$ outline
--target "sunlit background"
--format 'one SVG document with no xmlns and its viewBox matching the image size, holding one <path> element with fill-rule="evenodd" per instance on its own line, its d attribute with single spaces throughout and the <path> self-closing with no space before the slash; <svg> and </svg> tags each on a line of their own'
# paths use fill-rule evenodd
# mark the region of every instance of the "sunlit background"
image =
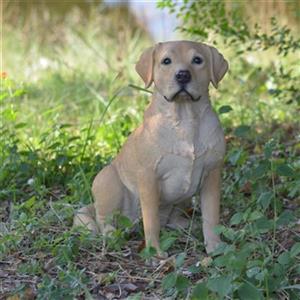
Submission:
<svg viewBox="0 0 300 300">
<path fill-rule="evenodd" d="M 82 0 L 66 1 L 46 1 L 25 0 L 23 1 L 2 1 L 2 70 L 10 79 L 25 83 L 27 93 L 22 103 L 18 103 L 26 113 L 18 118 L 28 118 L 34 124 L 39 124 L 35 130 L 40 130 L 40 126 L 46 126 L 47 121 L 40 123 L 41 114 L 46 114 L 53 120 L 61 122 L 86 122 L 86 118 L 99 116 L 108 98 L 117 92 L 125 95 L 117 99 L 121 103 L 128 101 L 125 110 L 135 120 L 140 121 L 140 114 L 135 112 L 141 110 L 145 102 L 139 100 L 136 106 L 133 91 L 126 88 L 130 83 L 141 84 L 134 70 L 134 65 L 143 49 L 156 42 L 183 38 L 197 40 L 211 44 L 219 43 L 218 49 L 228 58 L 232 70 L 241 65 L 235 57 L 234 50 L 237 46 L 223 45 L 217 33 L 209 34 L 206 38 L 180 31 L 191 22 L 177 16 L 183 2 L 176 2 L 171 9 L 162 6 L 169 1 L 86 1 Z M 296 37 L 299 33 L 299 1 L 254 1 L 246 2 L 224 1 L 226 13 L 234 12 L 246 19 L 250 25 L 259 24 L 262 32 L 271 33 L 270 17 L 275 16 L 280 25 L 287 25 Z M 261 64 L 267 66 L 276 62 L 276 50 L 271 49 L 267 51 L 250 51 L 242 57 L 245 62 L 256 67 Z M 272 78 L 266 78 L 265 82 L 267 89 L 275 88 Z M 234 84 L 232 75 L 227 84 Z M 205 26 L 199 17 L 200 28 Z M 284 64 L 286 58 L 280 58 Z"/>
</svg>

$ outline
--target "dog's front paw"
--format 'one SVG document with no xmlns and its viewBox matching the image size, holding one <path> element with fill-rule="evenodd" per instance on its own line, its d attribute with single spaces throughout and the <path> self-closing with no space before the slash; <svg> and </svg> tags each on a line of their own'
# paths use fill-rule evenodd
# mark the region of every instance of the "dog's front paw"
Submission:
<svg viewBox="0 0 300 300">
<path fill-rule="evenodd" d="M 211 254 L 219 245 L 221 243 L 221 239 L 217 236 L 216 236 L 213 238 L 208 240 L 206 243 L 205 247 L 207 254 Z"/>
</svg>

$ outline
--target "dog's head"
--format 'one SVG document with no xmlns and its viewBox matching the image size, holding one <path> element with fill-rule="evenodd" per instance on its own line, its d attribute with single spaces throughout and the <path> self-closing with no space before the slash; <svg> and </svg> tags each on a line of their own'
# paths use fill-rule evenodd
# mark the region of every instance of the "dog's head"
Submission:
<svg viewBox="0 0 300 300">
<path fill-rule="evenodd" d="M 228 69 L 228 63 L 218 51 L 213 47 L 200 43 L 185 41 L 173 41 L 169 42 L 160 43 L 144 51 L 136 65 L 136 70 L 145 83 L 146 88 L 150 87 L 153 82 L 161 95 L 168 101 L 174 101 L 178 99 L 188 99 L 194 101 L 200 100 L 201 96 L 208 94 L 208 86 L 211 81 L 216 89 L 219 82 L 224 76 Z"/>
</svg>

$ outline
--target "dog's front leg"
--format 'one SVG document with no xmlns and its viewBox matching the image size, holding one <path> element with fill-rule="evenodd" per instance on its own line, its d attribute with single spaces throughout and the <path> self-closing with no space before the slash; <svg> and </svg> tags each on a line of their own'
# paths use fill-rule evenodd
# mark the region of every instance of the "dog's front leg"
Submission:
<svg viewBox="0 0 300 300">
<path fill-rule="evenodd" d="M 206 251 L 208 253 L 212 252 L 216 248 L 220 242 L 219 236 L 214 232 L 214 227 L 219 224 L 220 197 L 221 179 L 221 169 L 220 167 L 210 171 L 208 175 L 205 179 L 202 186 L 200 198 L 201 198 L 201 206 L 203 225 L 203 232 Z"/>
<path fill-rule="evenodd" d="M 146 242 L 146 246 L 151 246 L 155 247 L 159 255 L 162 254 L 159 244 L 160 224 L 159 212 L 160 196 L 159 188 L 157 179 L 155 178 L 155 174 L 148 174 L 151 172 L 147 171 L 148 172 L 142 172 L 138 174 L 138 183 L 139 195 L 141 206 L 142 216 L 143 220 L 144 232 Z"/>
</svg>

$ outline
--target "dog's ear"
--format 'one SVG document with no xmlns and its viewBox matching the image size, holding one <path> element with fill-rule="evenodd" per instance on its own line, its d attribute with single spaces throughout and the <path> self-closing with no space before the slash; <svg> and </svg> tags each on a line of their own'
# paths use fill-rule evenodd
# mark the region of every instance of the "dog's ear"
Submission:
<svg viewBox="0 0 300 300">
<path fill-rule="evenodd" d="M 137 72 L 143 80 L 145 84 L 145 88 L 146 88 L 150 87 L 153 81 L 153 77 L 154 57 L 154 47 L 150 47 L 145 50 L 140 57 L 140 58 L 135 67 L 135 68 Z"/>
<path fill-rule="evenodd" d="M 207 46 L 209 54 L 210 60 L 210 79 L 214 87 L 217 88 L 219 83 L 224 76 L 228 70 L 228 63 L 224 58 L 222 54 L 220 54 L 216 48 L 209 46 Z"/>
</svg>

